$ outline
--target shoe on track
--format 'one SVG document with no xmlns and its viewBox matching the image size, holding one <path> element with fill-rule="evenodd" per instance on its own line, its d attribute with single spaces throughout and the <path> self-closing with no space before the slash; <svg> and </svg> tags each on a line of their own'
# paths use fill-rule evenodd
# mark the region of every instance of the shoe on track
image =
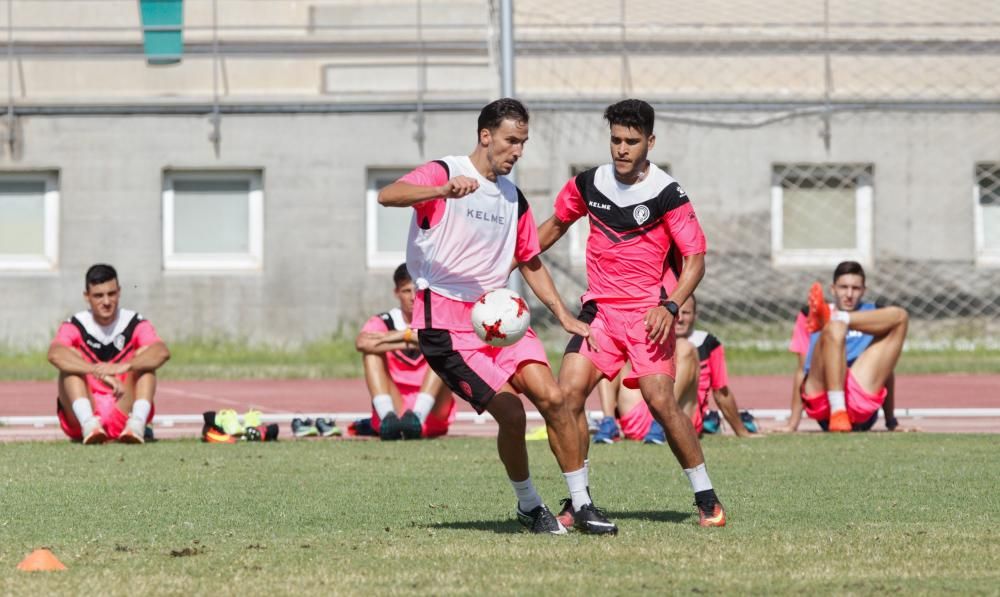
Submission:
<svg viewBox="0 0 1000 597">
<path fill-rule="evenodd" d="M 714 410 L 710 410 L 705 416 L 703 420 L 703 426 L 702 428 L 704 433 L 715 434 L 720 431 L 721 419 L 718 411 Z"/>
<path fill-rule="evenodd" d="M 830 319 L 830 308 L 823 295 L 823 288 L 821 282 L 815 282 L 809 290 L 808 299 L 807 330 L 810 334 L 822 330 Z"/>
<path fill-rule="evenodd" d="M 556 518 L 567 530 L 573 529 L 574 521 L 574 512 L 571 498 L 565 498 L 560 501 L 562 507 Z"/>
<path fill-rule="evenodd" d="M 234 409 L 224 409 L 217 412 L 215 416 L 215 425 L 221 428 L 226 434 L 234 436 L 242 435 L 244 428 L 240 423 L 238 415 Z"/>
<path fill-rule="evenodd" d="M 828 428 L 830 432 L 849 432 L 852 430 L 852 426 L 846 410 L 839 410 L 831 414 Z"/>
<path fill-rule="evenodd" d="M 526 441 L 545 441 L 548 439 L 547 426 L 543 424 L 526 433 L 525 437 Z"/>
<path fill-rule="evenodd" d="M 715 494 L 714 490 L 707 490 L 699 494 L 705 494 L 700 497 L 696 494 L 695 504 L 699 512 L 699 526 L 704 527 L 724 527 L 726 524 L 726 517 L 724 509 L 721 503 Z"/>
<path fill-rule="evenodd" d="M 620 435 L 617 423 L 613 417 L 608 416 L 601 419 L 598 425 L 598 429 L 593 438 L 594 444 L 613 444 Z"/>
<path fill-rule="evenodd" d="M 592 504 L 588 504 L 575 511 L 573 515 L 574 520 L 573 527 L 582 532 L 590 534 L 609 534 L 613 535 L 617 534 L 618 530 L 617 526 L 606 518 L 603 512 L 598 508 Z"/>
<path fill-rule="evenodd" d="M 747 431 L 751 433 L 757 433 L 759 429 L 757 425 L 756 420 L 753 416 L 749 411 L 744 410 L 740 412 L 740 417 L 743 424 Z"/>
<path fill-rule="evenodd" d="M 262 415 L 261 411 L 254 409 L 249 409 L 243 416 L 243 425 L 246 427 L 259 427 L 262 423 Z"/>
<path fill-rule="evenodd" d="M 320 435 L 324 437 L 338 436 L 342 435 L 342 430 L 335 425 L 335 421 L 327 418 L 317 418 L 315 422 L 316 427 Z"/>
<path fill-rule="evenodd" d="M 143 444 L 144 440 L 143 436 L 145 431 L 145 425 L 141 422 L 131 417 L 130 416 L 118 438 L 118 442 L 128 444 Z"/>
<path fill-rule="evenodd" d="M 313 420 L 310 418 L 302 419 L 297 417 L 292 420 L 291 424 L 292 432 L 295 437 L 312 437 L 317 436 L 319 432 Z"/>
<path fill-rule="evenodd" d="M 568 533 L 565 527 L 561 524 L 544 504 L 538 506 L 529 512 L 523 512 L 518 505 L 516 511 L 519 522 L 531 532 L 538 534 L 546 533 L 560 535 Z"/>
<path fill-rule="evenodd" d="M 402 439 L 402 431 L 400 419 L 395 413 L 389 412 L 381 421 L 379 435 L 380 439 L 384 441 L 392 441 Z"/>
<path fill-rule="evenodd" d="M 402 437 L 405 440 L 421 439 L 423 431 L 423 426 L 417 415 L 410 410 L 406 410 L 399 420 Z"/>
<path fill-rule="evenodd" d="M 663 445 L 666 440 L 665 432 L 660 423 L 654 420 L 648 431 L 642 440 L 644 444 L 648 444 Z"/>
<path fill-rule="evenodd" d="M 82 433 L 83 437 L 82 442 L 85 445 L 97 445 L 102 444 L 107 441 L 108 437 L 99 418 L 93 415 L 89 420 L 82 425 Z"/>
<path fill-rule="evenodd" d="M 228 435 L 214 427 L 209 427 L 203 432 L 202 441 L 209 443 L 225 443 L 229 444 L 236 443 L 237 439 L 235 437 Z"/>
</svg>

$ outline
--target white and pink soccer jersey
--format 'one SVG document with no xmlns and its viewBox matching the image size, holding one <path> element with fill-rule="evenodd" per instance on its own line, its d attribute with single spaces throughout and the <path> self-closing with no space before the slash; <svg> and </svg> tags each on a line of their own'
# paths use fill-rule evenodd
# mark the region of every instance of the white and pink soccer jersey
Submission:
<svg viewBox="0 0 1000 597">
<path fill-rule="evenodd" d="M 471 310 L 473 303 L 486 291 L 506 286 L 513 261 L 526 262 L 540 253 L 536 227 L 529 205 L 520 190 L 505 177 L 498 177 L 496 182 L 488 180 L 477 171 L 467 156 L 450 156 L 426 164 L 403 176 L 400 181 L 423 186 L 439 186 L 456 176 L 463 175 L 478 180 L 478 190 L 460 199 L 435 199 L 415 205 L 408 244 L 407 265 L 417 288 L 412 325 L 415 329 L 438 329 L 472 331 Z"/>
<path fill-rule="evenodd" d="M 54 342 L 74 349 L 89 363 L 127 363 L 133 358 L 138 349 L 160 341 L 154 327 L 138 313 L 121 308 L 115 321 L 108 326 L 99 326 L 89 310 L 77 313 L 59 327 Z M 87 382 L 92 394 L 111 394 L 110 388 L 91 375 L 87 375 Z M 124 381 L 128 375 L 122 375 L 118 378 Z"/>
<path fill-rule="evenodd" d="M 428 369 L 428 365 L 418 348 L 393 351 L 386 354 L 386 360 L 390 378 L 398 385 L 419 387 Z M 401 330 L 406 329 L 407 325 L 399 308 L 394 308 L 388 312 L 379 314 L 372 317 L 362 327 L 362 332 L 378 332 L 382 333 L 394 330 Z"/>
<path fill-rule="evenodd" d="M 728 375 L 723 345 L 714 335 L 696 329 L 687 338 L 698 351 L 700 365 L 698 391 L 699 406 L 703 413 L 707 409 L 709 397 L 712 392 L 728 386 Z"/>
<path fill-rule="evenodd" d="M 563 223 L 570 223 L 588 215 L 591 229 L 587 242 L 586 256 L 588 288 L 581 301 L 593 300 L 621 307 L 650 307 L 664 299 L 675 284 L 683 256 L 705 252 L 707 242 L 688 197 L 677 181 L 652 163 L 644 180 L 632 185 L 624 185 L 615 180 L 613 164 L 607 164 L 583 172 L 569 180 L 555 200 L 555 217 Z"/>
</svg>

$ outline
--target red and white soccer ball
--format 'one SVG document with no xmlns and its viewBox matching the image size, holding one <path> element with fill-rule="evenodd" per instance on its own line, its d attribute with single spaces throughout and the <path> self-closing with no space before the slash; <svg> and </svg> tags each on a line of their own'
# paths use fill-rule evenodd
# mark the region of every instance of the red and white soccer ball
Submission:
<svg viewBox="0 0 1000 597">
<path fill-rule="evenodd" d="M 520 340 L 528 330 L 530 323 L 530 313 L 526 301 L 516 293 L 506 288 L 500 288 L 485 293 L 478 299 L 473 307 L 471 317 L 473 326 L 477 334 L 485 343 L 495 347 L 509 346 Z"/>
</svg>

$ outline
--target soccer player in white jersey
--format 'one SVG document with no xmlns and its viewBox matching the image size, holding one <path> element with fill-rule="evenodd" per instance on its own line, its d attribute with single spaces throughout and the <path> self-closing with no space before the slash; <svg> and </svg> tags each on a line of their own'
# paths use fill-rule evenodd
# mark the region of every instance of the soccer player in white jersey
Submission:
<svg viewBox="0 0 1000 597">
<path fill-rule="evenodd" d="M 528 112 L 518 100 L 503 98 L 483 107 L 478 120 L 476 145 L 469 156 L 448 156 L 417 168 L 379 192 L 380 205 L 413 208 L 407 251 L 407 265 L 417 289 L 411 326 L 418 331 L 418 344 L 428 363 L 453 392 L 470 403 L 479 412 L 489 412 L 498 423 L 498 452 L 517 497 L 517 519 L 533 532 L 562 534 L 566 532 L 536 491 L 530 475 L 525 438 L 526 415 L 518 394 L 523 392 L 539 410 L 551 431 L 549 441 L 572 495 L 583 506 L 575 524 L 584 531 L 598 533 L 618 532 L 590 502 L 575 419 L 551 373 L 542 344 L 531 330 L 516 344 L 498 349 L 482 343 L 471 326 L 471 308 L 484 292 L 506 286 L 509 273 L 516 267 L 542 303 L 547 306 L 570 334 L 589 337 L 589 328 L 566 310 L 544 265 L 540 262 L 537 232 L 528 203 L 518 188 L 506 177 L 522 155 L 528 138 Z"/>
<path fill-rule="evenodd" d="M 701 447 L 690 419 L 683 413 L 674 395 L 675 359 L 674 321 L 681 305 L 691 296 L 704 274 L 705 238 L 690 202 L 679 183 L 646 158 L 655 144 L 653 107 L 641 100 L 627 99 L 607 107 L 604 115 L 610 126 L 611 163 L 585 171 L 571 178 L 556 197 L 554 215 L 539 228 L 539 241 L 543 252 L 565 233 L 576 220 L 587 215 L 590 225 L 586 254 L 588 288 L 582 298 L 581 320 L 591 324 L 591 336 L 586 343 L 581 336 L 573 338 L 566 349 L 559 378 L 578 424 L 577 440 L 584 455 L 591 445 L 583 404 L 601 378 L 614 379 L 628 360 L 632 369 L 622 382 L 626 387 L 639 388 L 653 415 L 666 432 L 667 441 L 691 483 L 702 526 L 724 526 L 727 519 L 707 473 Z M 567 502 L 560 518 L 567 517 L 576 506 Z"/>
</svg>

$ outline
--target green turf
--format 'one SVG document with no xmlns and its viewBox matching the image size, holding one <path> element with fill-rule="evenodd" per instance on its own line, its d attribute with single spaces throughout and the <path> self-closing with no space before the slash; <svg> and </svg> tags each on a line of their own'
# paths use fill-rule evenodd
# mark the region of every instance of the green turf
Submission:
<svg viewBox="0 0 1000 597">
<path fill-rule="evenodd" d="M 0 467 L 0 594 L 354 594 L 617 594 L 710 593 L 995 594 L 1000 586 L 999 463 L 995 436 L 870 433 L 845 436 L 775 436 L 749 441 L 715 436 L 704 441 L 711 475 L 729 511 L 730 525 L 722 530 L 696 527 L 689 487 L 666 448 L 627 443 L 593 449 L 593 494 L 622 528 L 618 538 L 533 536 L 522 532 L 512 517 L 513 499 L 490 439 L 451 439 L 414 443 L 313 440 L 241 445 L 204 445 L 189 441 L 160 442 L 154 445 L 86 447 L 61 442 L 1 445 Z M 566 489 L 545 443 L 530 446 L 536 484 L 554 507 Z M 19 573 L 13 569 L 26 552 L 48 546 L 70 569 L 62 573 Z"/>
<path fill-rule="evenodd" d="M 335 339 L 296 347 L 268 347 L 228 341 L 212 342 L 207 341 L 170 343 L 172 358 L 160 373 L 161 379 L 286 379 L 355 377 L 361 376 L 361 362 L 351 339 Z M 902 374 L 919 373 L 968 373 L 977 374 L 1000 373 L 1000 351 L 983 349 L 977 351 L 943 350 L 907 350 L 902 356 L 897 371 Z M 795 367 L 795 356 L 783 349 L 768 350 L 727 346 L 727 364 L 731 375 L 790 375 Z M 46 359 L 44 351 L 17 351 L 0 349 L 0 381 L 25 380 L 52 380 L 55 371 Z M 561 359 L 562 342 L 551 339 L 548 344 L 550 362 L 557 368 Z"/>
</svg>

